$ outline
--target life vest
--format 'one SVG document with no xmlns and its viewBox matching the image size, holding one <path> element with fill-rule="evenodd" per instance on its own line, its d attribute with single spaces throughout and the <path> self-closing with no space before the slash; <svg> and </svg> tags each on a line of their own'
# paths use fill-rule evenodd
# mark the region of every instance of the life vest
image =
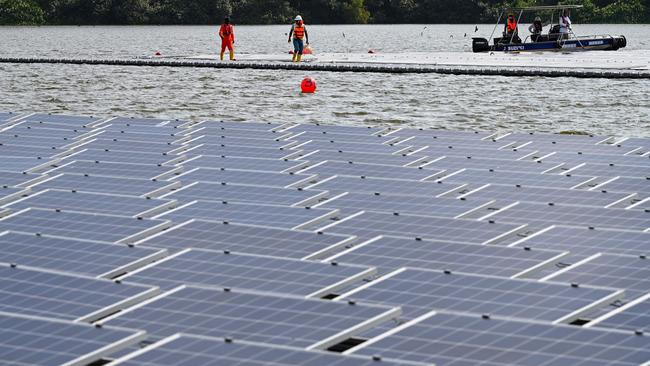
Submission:
<svg viewBox="0 0 650 366">
<path fill-rule="evenodd" d="M 508 33 L 516 31 L 517 27 L 517 22 L 514 20 L 512 20 L 508 19 L 507 28 Z"/>
<path fill-rule="evenodd" d="M 229 38 L 233 36 L 233 26 L 230 24 L 224 24 L 221 26 L 220 33 L 224 38 Z"/>
<path fill-rule="evenodd" d="M 304 23 L 300 23 L 300 25 L 294 25 L 293 34 L 293 38 L 296 39 L 303 39 L 305 35 L 305 27 Z"/>
</svg>

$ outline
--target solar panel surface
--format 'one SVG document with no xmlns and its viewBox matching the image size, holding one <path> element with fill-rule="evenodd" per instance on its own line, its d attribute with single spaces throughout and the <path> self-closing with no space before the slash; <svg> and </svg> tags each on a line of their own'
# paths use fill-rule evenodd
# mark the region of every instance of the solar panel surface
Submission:
<svg viewBox="0 0 650 366">
<path fill-rule="evenodd" d="M 98 361 L 114 352 L 134 345 L 145 337 L 144 332 L 110 327 L 98 328 L 87 324 L 57 321 L 52 319 L 37 318 L 5 313 L 0 313 L 0 357 L 3 365 L 14 366 L 88 365 Z"/>
<path fill-rule="evenodd" d="M 74 320 L 93 321 L 144 300 L 158 293 L 158 289 L 148 286 L 128 284 L 120 284 L 111 281 L 56 272 L 44 271 L 31 268 L 13 267 L 4 263 L 0 270 L 3 280 L 0 284 L 0 291 L 3 300 L 0 304 L 0 311 L 6 312 L 68 320 Z"/>
</svg>

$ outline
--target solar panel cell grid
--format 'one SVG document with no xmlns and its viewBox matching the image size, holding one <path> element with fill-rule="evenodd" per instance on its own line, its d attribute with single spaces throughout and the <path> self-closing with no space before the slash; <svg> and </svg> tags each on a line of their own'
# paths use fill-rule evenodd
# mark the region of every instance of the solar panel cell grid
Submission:
<svg viewBox="0 0 650 366">
<path fill-rule="evenodd" d="M 0 219 L 0 231 L 10 230 L 31 233 L 39 233 L 72 238 L 112 242 L 130 242 L 136 240 L 141 235 L 150 234 L 164 229 L 170 225 L 166 220 L 139 219 L 122 216 L 115 216 L 92 214 L 75 212 L 38 209 L 26 209 Z"/>
<path fill-rule="evenodd" d="M 91 364 L 112 353 L 126 348 L 145 338 L 144 332 L 108 327 L 99 328 L 81 323 L 64 322 L 48 319 L 21 316 L 13 314 L 0 313 L 0 357 L 3 365 L 14 366 L 30 365 L 35 366 L 68 365 L 84 365 Z"/>
<path fill-rule="evenodd" d="M 183 202 L 188 202 L 196 200 L 209 201 L 246 202 L 268 204 L 275 204 L 289 206 L 318 197 L 324 193 L 313 190 L 302 190 L 286 188 L 279 188 L 259 186 L 198 182 L 186 186 L 163 197 L 173 199 Z"/>
<path fill-rule="evenodd" d="M 155 285 L 164 289 L 171 289 L 184 284 L 215 287 L 232 287 L 242 289 L 317 297 L 326 295 L 339 289 L 344 286 L 370 277 L 375 272 L 373 268 L 350 265 L 335 265 L 324 263 L 238 253 L 209 251 L 191 248 L 125 276 L 127 282 Z"/>
<path fill-rule="evenodd" d="M 213 363 L 242 366 L 271 365 L 279 366 L 302 365 L 358 366 L 397 365 L 407 365 L 412 363 L 389 360 L 376 361 L 370 357 L 361 356 L 343 355 L 319 351 L 308 351 L 298 348 L 292 348 L 266 344 L 232 340 L 224 341 L 224 339 L 183 335 L 178 335 L 165 339 L 147 350 L 129 355 L 117 361 L 114 365 L 129 366 L 172 366 L 190 363 L 196 365 Z"/>
<path fill-rule="evenodd" d="M 115 276 L 142 266 L 167 255 L 166 250 L 141 247 L 131 247 L 124 245 L 116 245 L 99 242 L 52 237 L 40 235 L 6 232 L 0 235 L 0 261 L 10 263 L 17 263 L 21 265 L 59 271 L 63 271 L 90 276 L 111 278 Z"/>
<path fill-rule="evenodd" d="M 650 327 L 650 292 L 644 296 L 630 303 L 619 309 L 612 312 L 614 314 L 607 314 L 600 320 L 594 320 L 589 324 L 598 327 L 607 328 L 624 329 L 636 331 L 638 330 L 647 331 Z"/>
<path fill-rule="evenodd" d="M 298 174 L 263 172 L 236 170 L 226 170 L 202 168 L 196 168 L 196 169 L 183 173 L 170 179 L 170 180 L 183 182 L 187 183 L 196 182 L 228 183 L 242 185 L 255 185 L 271 187 L 282 188 L 301 182 L 307 183 L 309 179 L 314 176 L 305 174 Z"/>
<path fill-rule="evenodd" d="M 75 190 L 82 192 L 95 192 L 102 193 L 123 194 L 137 196 L 157 196 L 178 186 L 178 184 L 164 181 L 155 181 L 142 179 L 96 176 L 92 175 L 66 174 L 53 175 L 52 179 L 45 180 L 38 184 L 31 187 L 32 191 L 47 189 Z"/>
<path fill-rule="evenodd" d="M 650 260 L 645 256 L 634 256 L 611 254 L 597 254 L 590 258 L 584 260 L 571 266 L 560 272 L 551 275 L 545 278 L 550 281 L 585 284 L 587 285 L 606 286 L 612 288 L 626 289 L 626 298 L 633 299 L 650 292 Z"/>
<path fill-rule="evenodd" d="M 612 302 L 622 296 L 622 292 L 605 288 L 573 287 L 568 284 L 544 283 L 532 280 L 510 279 L 499 277 L 473 275 L 439 271 L 403 268 L 349 292 L 341 297 L 364 302 L 387 304 L 402 306 L 404 318 L 414 318 L 435 309 L 457 311 L 481 314 L 490 314 L 523 319 L 533 319 L 551 322 L 571 322 L 589 309 Z"/>
<path fill-rule="evenodd" d="M 85 174 L 99 176 L 142 179 L 151 179 L 158 178 L 162 179 L 173 174 L 173 173 L 183 171 L 180 168 L 171 166 L 160 166 L 156 164 L 136 164 L 117 162 L 85 161 L 80 160 L 62 164 L 61 166 L 48 172 L 50 174 L 60 173 L 79 174 Z"/>
<path fill-rule="evenodd" d="M 203 201 L 195 201 L 164 214 L 158 217 L 163 219 L 167 219 L 178 223 L 193 219 L 200 219 L 216 221 L 258 225 L 261 224 L 286 229 L 299 228 L 303 225 L 312 222 L 321 222 L 333 216 L 338 212 L 332 210 L 312 208 L 312 209 L 271 205 L 236 203 L 227 203 Z"/>
<path fill-rule="evenodd" d="M 459 184 L 438 184 L 434 182 L 421 182 L 414 180 L 367 178 L 340 176 L 336 176 L 331 179 L 323 179 L 309 189 L 326 190 L 335 193 L 353 192 L 362 193 L 373 193 L 378 192 L 385 195 L 405 196 L 423 196 L 434 197 L 442 194 L 460 186 Z"/>
<path fill-rule="evenodd" d="M 385 357 L 456 366 L 479 365 L 483 366 L 512 365 L 528 365 L 549 366 L 553 365 L 596 366 L 627 366 L 638 365 L 650 359 L 650 337 L 606 330 L 587 329 L 573 326 L 562 326 L 530 322 L 501 319 L 484 319 L 480 316 L 439 313 L 412 323 L 395 333 L 364 344 L 356 353 L 367 355 L 379 354 Z"/>
<path fill-rule="evenodd" d="M 163 338 L 180 332 L 200 335 L 221 337 L 225 334 L 236 339 L 304 347 L 320 345 L 325 348 L 346 338 L 363 324 L 367 327 L 397 315 L 400 310 L 389 307 L 341 303 L 284 296 L 274 296 L 235 291 L 214 290 L 186 287 L 182 287 L 175 291 L 139 307 L 123 312 L 118 316 L 107 321 L 106 324 L 145 330 L 154 337 Z M 343 334 L 342 339 L 334 339 Z"/>
<path fill-rule="evenodd" d="M 339 249 L 354 237 L 348 236 L 323 233 L 319 234 L 311 232 L 291 230 L 251 225 L 229 224 L 196 220 L 192 220 L 167 230 L 142 241 L 138 244 L 154 247 L 176 249 L 194 248 L 238 252 L 299 259 L 316 255 L 323 256 L 334 250 Z"/>
<path fill-rule="evenodd" d="M 200 168 L 218 168 L 261 171 L 272 172 L 288 172 L 298 170 L 300 166 L 305 166 L 305 162 L 297 161 L 289 161 L 273 159 L 242 158 L 234 157 L 226 157 L 226 158 L 206 156 L 200 156 L 195 159 L 191 159 L 181 164 L 185 167 L 188 168 L 202 167 Z"/>
<path fill-rule="evenodd" d="M 54 272 L 48 272 L 32 269 L 23 269 L 23 267 L 12 268 L 7 263 L 0 270 L 3 280 L 0 284 L 0 290 L 3 300 L 0 304 L 0 311 L 35 316 L 47 317 L 56 319 L 93 321 L 144 300 L 155 295 L 158 291 L 155 287 L 127 284 L 119 284 L 111 281 Z"/>
<path fill-rule="evenodd" d="M 541 249 L 569 251 L 574 259 L 580 260 L 600 252 L 636 255 L 643 255 L 650 252 L 650 233 L 646 233 L 634 231 L 619 230 L 595 229 L 573 227 L 556 226 L 531 237 L 517 245 Z"/>
<path fill-rule="evenodd" d="M 404 267 L 409 267 L 436 270 L 448 270 L 461 272 L 509 277 L 526 274 L 540 266 L 551 265 L 565 256 L 565 252 L 540 250 L 527 250 L 523 248 L 512 248 L 497 246 L 490 246 L 438 241 L 433 241 L 382 237 L 362 245 L 357 245 L 346 251 L 330 259 L 345 263 L 353 263 L 373 266 L 377 267 L 380 273 L 384 273 Z"/>
</svg>

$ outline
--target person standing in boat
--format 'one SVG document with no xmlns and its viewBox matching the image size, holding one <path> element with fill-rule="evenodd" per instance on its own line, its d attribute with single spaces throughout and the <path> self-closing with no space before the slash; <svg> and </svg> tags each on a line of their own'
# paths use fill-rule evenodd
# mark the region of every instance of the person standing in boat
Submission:
<svg viewBox="0 0 650 366">
<path fill-rule="evenodd" d="M 543 23 L 540 17 L 538 16 L 537 16 L 534 21 L 529 27 L 529 31 L 531 34 L 531 39 L 535 42 L 539 42 L 540 40 L 540 36 L 541 36 L 543 32 L 543 28 L 548 24 Z"/>
<path fill-rule="evenodd" d="M 235 43 L 234 28 L 230 22 L 230 18 L 226 16 L 223 23 L 220 28 L 219 32 L 219 36 L 221 39 L 221 49 L 220 58 L 223 62 L 226 48 L 228 48 L 229 52 L 229 56 L 231 61 L 235 61 L 234 50 L 234 41 Z"/>
<path fill-rule="evenodd" d="M 508 43 L 512 41 L 512 43 L 520 43 L 521 41 L 518 35 L 518 25 L 516 20 L 514 14 L 510 13 L 507 18 L 507 20 L 504 32 L 504 37 Z"/>
<path fill-rule="evenodd" d="M 302 18 L 299 14 L 295 19 L 295 23 L 293 24 L 291 29 L 289 33 L 289 38 L 288 42 L 291 43 L 293 37 L 293 41 L 294 51 L 292 61 L 295 62 L 301 62 L 302 56 L 304 51 L 305 45 L 309 45 L 308 33 Z"/>
<path fill-rule="evenodd" d="M 571 26 L 572 24 L 570 18 L 570 11 L 569 9 L 565 9 L 562 16 L 561 15 L 559 23 L 560 27 L 560 39 L 568 39 L 569 37 L 569 33 L 572 29 Z"/>
</svg>

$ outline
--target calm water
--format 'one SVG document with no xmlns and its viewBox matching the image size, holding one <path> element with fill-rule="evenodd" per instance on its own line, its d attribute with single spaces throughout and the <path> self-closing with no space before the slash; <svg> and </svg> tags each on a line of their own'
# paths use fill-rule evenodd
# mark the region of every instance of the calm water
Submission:
<svg viewBox="0 0 650 366">
<path fill-rule="evenodd" d="M 300 95 L 298 85 L 305 72 L 56 65 L 24 65 L 0 64 L 0 109 L 21 112 L 41 111 L 108 116 L 115 115 L 194 119 L 220 119 L 240 121 L 313 122 L 362 125 L 367 124 L 399 124 L 418 127 L 559 132 L 563 130 L 577 130 L 600 134 L 633 135 L 650 136 L 650 81 L 482 77 L 468 76 L 311 73 L 319 85 L 316 95 Z M 0 42 L 4 56 L 77 57 L 132 57 L 151 56 L 157 51 L 169 56 L 215 53 L 215 27 L 166 27 L 76 27 L 0 28 Z M 439 51 L 469 51 L 470 36 L 475 35 L 473 25 L 406 25 L 398 26 L 310 26 L 311 41 L 316 52 L 366 52 L 371 48 L 379 52 Z M 237 26 L 237 52 L 281 54 L 289 50 L 285 35 L 289 26 Z M 597 33 L 626 34 L 629 46 L 622 53 L 632 50 L 650 50 L 650 25 L 578 25 L 575 31 L 580 34 Z M 493 26 L 480 25 L 477 35 L 489 36 Z"/>
</svg>

